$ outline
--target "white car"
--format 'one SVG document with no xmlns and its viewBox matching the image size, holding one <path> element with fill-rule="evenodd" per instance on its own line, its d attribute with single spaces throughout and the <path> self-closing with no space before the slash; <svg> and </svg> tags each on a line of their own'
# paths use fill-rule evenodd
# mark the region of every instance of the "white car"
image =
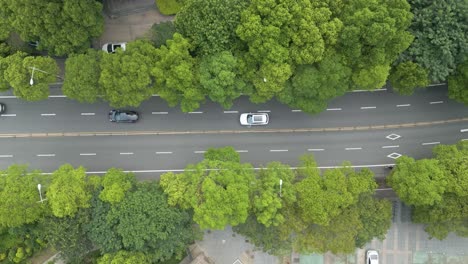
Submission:
<svg viewBox="0 0 468 264">
<path fill-rule="evenodd" d="M 243 125 L 247 126 L 258 125 L 267 125 L 269 121 L 269 117 L 268 114 L 264 113 L 244 113 L 240 115 L 240 124 Z"/>
<path fill-rule="evenodd" d="M 124 52 L 126 48 L 126 42 L 120 42 L 118 43 L 107 43 L 103 45 L 102 50 L 108 53 L 115 53 L 115 52 L 117 48 L 121 48 Z"/>
<path fill-rule="evenodd" d="M 379 264 L 379 255 L 377 251 L 375 250 L 368 250 L 366 254 L 366 264 Z"/>
</svg>

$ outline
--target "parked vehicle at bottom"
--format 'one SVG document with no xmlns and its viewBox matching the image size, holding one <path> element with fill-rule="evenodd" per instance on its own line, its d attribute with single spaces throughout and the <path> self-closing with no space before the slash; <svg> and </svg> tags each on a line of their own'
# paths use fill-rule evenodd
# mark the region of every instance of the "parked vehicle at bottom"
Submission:
<svg viewBox="0 0 468 264">
<path fill-rule="evenodd" d="M 366 254 L 366 264 L 379 264 L 379 255 L 377 251 L 375 250 L 368 250 Z"/>
<path fill-rule="evenodd" d="M 133 123 L 137 122 L 139 118 L 139 114 L 135 111 L 127 110 L 111 110 L 109 113 L 109 119 L 111 122 L 122 123 Z"/>
<path fill-rule="evenodd" d="M 0 104 L 0 114 L 1 114 L 5 113 L 6 109 L 6 108 L 5 104 L 1 103 Z"/>
<path fill-rule="evenodd" d="M 126 48 L 126 42 L 120 42 L 118 43 L 107 43 L 103 45 L 102 50 L 108 53 L 115 53 L 117 48 L 121 48 L 124 52 Z"/>
<path fill-rule="evenodd" d="M 264 113 L 244 113 L 240 115 L 240 124 L 243 125 L 247 126 L 258 125 L 267 125 L 269 121 L 269 117 L 268 114 Z"/>
</svg>

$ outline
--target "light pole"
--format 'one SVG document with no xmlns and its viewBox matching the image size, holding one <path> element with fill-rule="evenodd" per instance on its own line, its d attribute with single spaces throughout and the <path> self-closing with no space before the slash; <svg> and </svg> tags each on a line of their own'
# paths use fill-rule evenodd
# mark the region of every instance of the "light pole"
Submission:
<svg viewBox="0 0 468 264">
<path fill-rule="evenodd" d="M 42 196 L 41 189 L 42 185 L 40 184 L 37 185 L 37 186 L 39 193 L 40 197 L 40 201 L 37 201 L 43 203 L 43 201 L 47 200 L 48 199 L 43 199 Z"/>
<path fill-rule="evenodd" d="M 33 76 L 34 78 L 34 71 L 38 71 L 46 74 L 51 74 L 51 73 L 41 70 L 33 66 L 34 67 L 28 67 L 33 70 L 32 71 L 32 72 L 30 80 L 30 85 L 32 86 L 34 83 Z M 63 79 L 63 78 L 57 75 L 56 77 L 62 79 Z"/>
<path fill-rule="evenodd" d="M 280 197 L 282 197 L 282 184 L 283 182 L 281 178 L 279 182 L 280 186 L 280 190 L 279 195 L 280 193 Z"/>
</svg>

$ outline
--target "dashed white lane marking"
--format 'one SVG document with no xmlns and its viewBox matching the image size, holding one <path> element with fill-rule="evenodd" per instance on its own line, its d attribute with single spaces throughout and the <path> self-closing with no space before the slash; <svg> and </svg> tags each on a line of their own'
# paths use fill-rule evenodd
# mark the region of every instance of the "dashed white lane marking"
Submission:
<svg viewBox="0 0 468 264">
<path fill-rule="evenodd" d="M 160 154 L 171 154 L 174 152 L 154 152 L 159 155 Z"/>
<path fill-rule="evenodd" d="M 97 154 L 95 153 L 80 153 L 80 156 L 94 156 Z"/>
<path fill-rule="evenodd" d="M 194 151 L 194 153 L 199 154 L 205 153 L 207 151 Z"/>
<path fill-rule="evenodd" d="M 468 132 L 468 129 L 461 129 L 460 132 Z"/>
<path fill-rule="evenodd" d="M 131 152 L 121 152 L 120 155 L 132 155 L 135 153 Z"/>
<path fill-rule="evenodd" d="M 15 114 L 3 114 L 0 116 L 7 117 L 14 117 L 17 115 Z"/>
<path fill-rule="evenodd" d="M 353 148 L 345 148 L 345 150 L 362 150 L 362 148 L 360 147 L 357 147 Z"/>
<path fill-rule="evenodd" d="M 428 85 L 428 87 L 437 86 L 441 86 L 446 84 L 444 83 L 441 83 L 437 84 L 432 84 Z"/>
<path fill-rule="evenodd" d="M 391 146 L 382 146 L 383 149 L 390 148 L 397 148 L 400 146 L 398 145 L 393 145 Z"/>
<path fill-rule="evenodd" d="M 263 113 L 268 113 L 272 111 L 268 110 L 259 110 L 256 112 Z"/>
<path fill-rule="evenodd" d="M 306 149 L 309 151 L 324 151 L 324 149 Z"/>
<path fill-rule="evenodd" d="M 432 101 L 434 102 L 430 102 L 430 104 L 441 104 L 445 101 Z"/>
<path fill-rule="evenodd" d="M 94 113 L 81 113 L 82 116 L 93 116 L 96 114 Z"/>
<path fill-rule="evenodd" d="M 168 112 L 152 112 L 153 115 L 162 114 L 168 114 Z"/>
<path fill-rule="evenodd" d="M 13 155 L 0 155 L 0 158 L 9 158 L 13 157 Z"/>
<path fill-rule="evenodd" d="M 38 154 L 35 156 L 42 157 L 55 157 L 55 154 Z"/>
<path fill-rule="evenodd" d="M 396 107 L 408 107 L 412 105 L 410 104 L 399 104 L 401 105 L 396 105 Z"/>
<path fill-rule="evenodd" d="M 246 153 L 249 151 L 247 150 L 236 150 L 236 152 L 241 153 Z"/>
<path fill-rule="evenodd" d="M 431 145 L 440 144 L 440 142 L 429 142 L 425 143 L 422 143 L 422 145 Z"/>
<path fill-rule="evenodd" d="M 199 111 L 195 111 L 197 112 L 187 112 L 190 114 L 203 114 L 203 112 Z"/>
<path fill-rule="evenodd" d="M 374 109 L 377 107 L 375 106 L 368 106 L 364 107 L 359 108 L 362 110 L 370 109 Z"/>
<path fill-rule="evenodd" d="M 291 112 L 302 112 L 302 110 L 298 109 L 293 109 L 295 110 L 291 110 Z"/>
<path fill-rule="evenodd" d="M 57 114 L 53 113 L 45 113 L 41 114 L 41 116 L 54 116 Z"/>
<path fill-rule="evenodd" d="M 268 150 L 271 152 L 288 152 L 287 148 L 286 150 L 282 149 L 283 150 L 272 149 L 274 150 Z"/>
<path fill-rule="evenodd" d="M 238 111 L 223 111 L 223 112 L 228 114 L 231 113 L 238 113 Z"/>
<path fill-rule="evenodd" d="M 329 108 L 325 110 L 329 111 L 340 111 L 343 109 L 341 108 Z"/>
</svg>

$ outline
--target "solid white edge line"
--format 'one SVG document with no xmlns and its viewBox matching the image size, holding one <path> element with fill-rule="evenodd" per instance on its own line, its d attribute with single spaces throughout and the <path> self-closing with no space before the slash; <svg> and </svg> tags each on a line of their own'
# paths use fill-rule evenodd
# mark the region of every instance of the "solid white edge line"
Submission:
<svg viewBox="0 0 468 264">
<path fill-rule="evenodd" d="M 329 111 L 339 111 L 343 109 L 341 108 L 329 108 L 325 110 Z"/>
<path fill-rule="evenodd" d="M 47 97 L 52 98 L 65 98 L 68 96 L 64 95 L 50 95 Z"/>
<path fill-rule="evenodd" d="M 207 151 L 194 151 L 194 153 L 198 154 L 202 154 L 206 152 Z"/>
<path fill-rule="evenodd" d="M 396 105 L 396 107 L 407 107 L 412 105 L 410 104 L 399 104 L 401 105 Z"/>
<path fill-rule="evenodd" d="M 0 96 L 0 99 L 4 99 L 17 98 L 17 96 Z"/>
<path fill-rule="evenodd" d="M 159 97 L 161 95 L 157 94 L 152 94 L 152 97 Z"/>
<path fill-rule="evenodd" d="M 9 117 L 14 117 L 17 115 L 15 114 L 3 114 L 0 116 Z"/>
<path fill-rule="evenodd" d="M 307 149 L 307 151 L 324 151 L 324 149 Z"/>
<path fill-rule="evenodd" d="M 81 113 L 82 116 L 93 116 L 96 114 L 94 113 Z"/>
<path fill-rule="evenodd" d="M 363 107 L 359 108 L 362 110 L 369 109 L 376 109 L 376 106 L 368 106 L 367 107 Z"/>
<path fill-rule="evenodd" d="M 468 139 L 462 139 L 462 141 L 464 141 L 468 140 Z"/>
<path fill-rule="evenodd" d="M 121 152 L 120 155 L 132 155 L 135 153 L 131 152 Z"/>
<path fill-rule="evenodd" d="M 55 154 L 38 154 L 35 156 L 42 157 L 55 157 Z"/>
<path fill-rule="evenodd" d="M 153 115 L 160 114 L 168 114 L 168 112 L 152 112 Z"/>
<path fill-rule="evenodd" d="M 293 109 L 295 110 L 291 110 L 291 112 L 302 112 L 302 110 L 298 109 Z"/>
<path fill-rule="evenodd" d="M 247 150 L 236 150 L 236 152 L 241 153 L 246 153 L 249 151 Z"/>
<path fill-rule="evenodd" d="M 360 147 L 357 147 L 353 148 L 345 148 L 345 150 L 362 150 L 362 148 Z"/>
<path fill-rule="evenodd" d="M 383 149 L 390 148 L 397 148 L 400 146 L 398 145 L 393 145 L 391 146 L 382 146 Z"/>
<path fill-rule="evenodd" d="M 278 150 L 274 149 L 272 150 L 268 150 L 271 152 L 288 152 L 287 148 L 286 150 Z"/>
<path fill-rule="evenodd" d="M 228 114 L 233 113 L 238 113 L 238 111 L 224 111 L 222 112 Z"/>
<path fill-rule="evenodd" d="M 270 110 L 259 110 L 256 112 L 263 113 L 269 113 L 272 111 Z"/>
<path fill-rule="evenodd" d="M 441 83 L 437 84 L 432 84 L 428 85 L 428 87 L 437 86 L 441 86 L 446 84 L 444 83 Z"/>
<path fill-rule="evenodd" d="M 80 156 L 94 156 L 97 154 L 95 153 L 80 153 Z"/>
<path fill-rule="evenodd" d="M 370 92 L 381 91 L 385 91 L 388 89 L 384 88 L 379 88 L 381 89 L 367 90 L 353 90 L 350 92 Z"/>
<path fill-rule="evenodd" d="M 13 155 L 0 155 L 0 158 L 9 158 L 13 157 Z"/>
<path fill-rule="evenodd" d="M 468 132 L 468 129 L 461 129 L 460 132 Z"/>
<path fill-rule="evenodd" d="M 203 112 L 199 111 L 195 111 L 197 112 L 188 112 L 188 114 L 203 114 Z"/>
<path fill-rule="evenodd" d="M 422 143 L 422 145 L 431 145 L 440 144 L 440 142 L 429 142 L 425 143 Z"/>
<path fill-rule="evenodd" d="M 171 154 L 174 152 L 155 152 L 155 154 Z"/>
<path fill-rule="evenodd" d="M 41 114 L 41 116 L 54 116 L 57 114 L 53 113 L 45 113 Z"/>
<path fill-rule="evenodd" d="M 441 104 L 445 101 L 432 101 L 434 102 L 430 102 L 430 104 Z"/>
</svg>

